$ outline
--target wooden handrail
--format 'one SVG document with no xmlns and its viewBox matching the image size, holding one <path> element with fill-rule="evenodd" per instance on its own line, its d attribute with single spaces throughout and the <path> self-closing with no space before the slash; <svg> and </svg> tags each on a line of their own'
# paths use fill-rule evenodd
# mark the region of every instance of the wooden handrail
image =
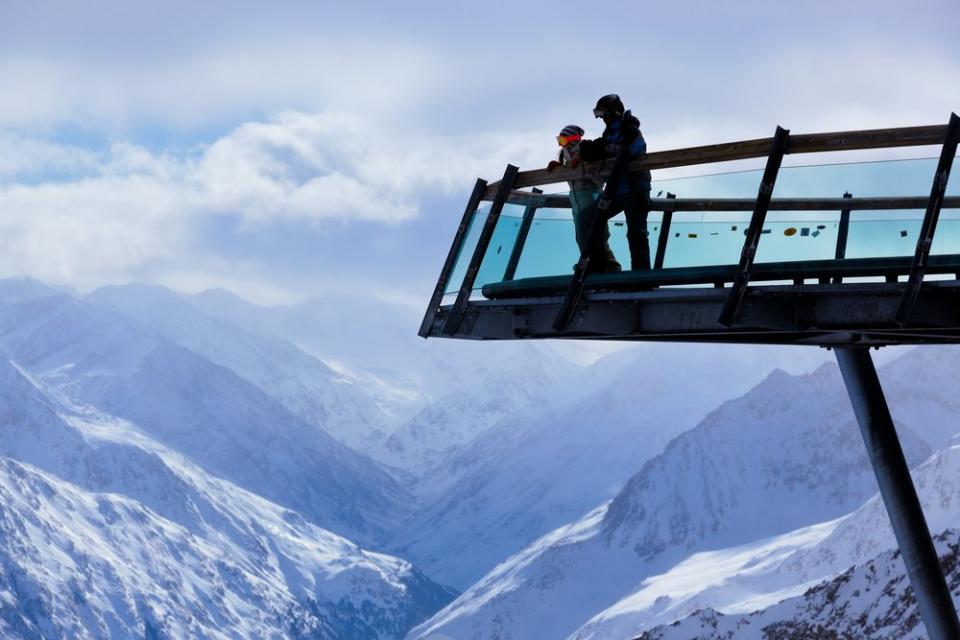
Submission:
<svg viewBox="0 0 960 640">
<path fill-rule="evenodd" d="M 924 126 L 791 135 L 786 154 L 856 150 L 943 144 L 946 135 L 947 125 Z M 651 170 L 764 157 L 768 155 L 773 138 L 758 139 L 725 143 L 649 153 L 631 163 L 629 171 Z M 611 161 L 604 166 L 600 163 L 586 164 L 574 169 L 560 168 L 550 171 L 539 169 L 519 172 L 515 185 L 515 189 L 551 184 L 581 178 L 587 175 L 605 177 L 613 166 Z M 489 184 L 483 196 L 483 200 L 492 200 L 497 190 L 498 181 Z"/>
</svg>

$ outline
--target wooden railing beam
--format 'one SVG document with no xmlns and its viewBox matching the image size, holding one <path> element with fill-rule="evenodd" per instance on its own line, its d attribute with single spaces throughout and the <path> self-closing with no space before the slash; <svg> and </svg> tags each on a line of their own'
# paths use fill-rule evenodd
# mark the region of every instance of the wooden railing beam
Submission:
<svg viewBox="0 0 960 640">
<path fill-rule="evenodd" d="M 789 154 L 826 152 L 914 146 L 941 145 L 946 135 L 947 125 L 924 126 L 792 135 Z M 764 157 L 768 154 L 773 138 L 763 138 L 649 153 L 629 164 L 629 171 L 652 170 Z M 560 168 L 550 171 L 539 169 L 520 172 L 514 185 L 516 189 L 551 184 L 581 178 L 585 175 L 595 175 L 602 178 L 609 174 L 610 166 L 604 170 L 597 164 L 583 164 L 574 169 Z M 499 182 L 489 184 L 482 199 L 491 200 L 495 196 Z"/>
</svg>

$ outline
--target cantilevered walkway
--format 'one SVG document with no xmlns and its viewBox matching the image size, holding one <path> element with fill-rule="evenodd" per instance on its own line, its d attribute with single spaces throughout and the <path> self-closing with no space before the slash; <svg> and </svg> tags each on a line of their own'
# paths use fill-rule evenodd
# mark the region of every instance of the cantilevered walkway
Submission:
<svg viewBox="0 0 960 640">
<path fill-rule="evenodd" d="M 539 188 L 589 174 L 606 178 L 611 166 L 586 165 L 573 169 L 520 171 L 511 164 L 497 183 L 476 182 L 420 327 L 420 336 L 484 340 L 556 338 L 817 345 L 834 349 L 930 638 L 960 640 L 960 627 L 868 349 L 897 344 L 960 343 L 960 179 L 948 182 L 960 137 L 960 119 L 953 113 L 947 125 L 797 135 L 778 127 L 774 137 L 652 153 L 633 161 L 628 170 L 652 169 L 654 178 L 649 229 L 653 269 L 572 277 L 572 265 L 579 260 L 567 195 L 543 193 Z M 622 216 L 610 220 L 611 246 L 622 265 L 630 262 Z M 726 172 L 708 165 L 766 157 L 765 169 Z M 703 165 L 698 176 L 658 180 L 658 170 Z M 816 164 L 782 167 L 783 160 L 817 152 Z M 926 157 L 903 159 L 906 147 L 927 147 Z M 872 161 L 854 161 L 848 152 L 871 150 Z"/>
</svg>

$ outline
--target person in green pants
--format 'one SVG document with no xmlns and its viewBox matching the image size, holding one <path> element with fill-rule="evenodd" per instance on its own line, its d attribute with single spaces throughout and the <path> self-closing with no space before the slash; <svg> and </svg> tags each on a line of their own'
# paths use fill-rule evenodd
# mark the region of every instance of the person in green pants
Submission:
<svg viewBox="0 0 960 640">
<path fill-rule="evenodd" d="M 569 181 L 569 195 L 574 223 L 576 241 L 581 253 L 585 253 L 589 226 L 596 209 L 596 205 L 602 185 L 601 181 L 584 172 L 582 176 Z M 557 137 L 557 141 L 561 148 L 557 159 L 550 162 L 547 167 L 549 172 L 561 166 L 575 168 L 580 165 L 580 143 L 585 131 L 577 125 L 566 125 Z M 592 270 L 603 272 L 617 272 L 622 270 L 609 246 L 609 227 L 604 223 L 602 233 L 603 238 L 598 238 L 596 246 L 597 255 L 591 260 Z"/>
</svg>

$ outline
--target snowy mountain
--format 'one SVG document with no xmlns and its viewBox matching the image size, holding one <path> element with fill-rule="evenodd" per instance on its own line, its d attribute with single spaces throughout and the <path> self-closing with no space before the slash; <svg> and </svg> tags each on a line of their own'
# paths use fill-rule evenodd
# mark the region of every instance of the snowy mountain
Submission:
<svg viewBox="0 0 960 640">
<path fill-rule="evenodd" d="M 322 360 L 342 375 L 369 389 L 393 415 L 406 421 L 438 401 L 470 390 L 481 381 L 496 375 L 502 364 L 509 366 L 516 353 L 525 351 L 527 344 L 489 342 L 478 344 L 467 341 L 423 339 L 416 335 L 424 310 L 419 300 L 412 305 L 378 297 L 375 292 L 343 292 L 322 298 L 312 298 L 295 305 L 268 307 L 252 304 L 227 291 L 210 290 L 196 295 L 182 297 L 186 302 L 205 314 L 221 318 L 257 334 L 273 336 L 293 343 L 306 352 Z M 558 350 L 556 345 L 541 343 L 536 347 L 546 352 Z M 400 459 L 397 464 L 403 466 L 406 462 Z"/>
<path fill-rule="evenodd" d="M 132 420 L 151 437 L 185 455 L 204 468 L 273 501 L 296 510 L 319 525 L 365 544 L 374 541 L 387 527 L 407 516 L 411 501 L 388 473 L 371 461 L 342 445 L 316 427 L 296 417 L 277 401 L 235 373 L 169 341 L 131 319 L 84 300 L 61 295 L 0 306 L 0 348 L 33 375 L 80 405 L 91 405 L 116 416 Z"/>
<path fill-rule="evenodd" d="M 22 278 L 10 278 L 0 279 L 0 302 L 16 303 L 35 298 L 44 297 L 57 294 L 62 292 L 56 289 L 31 278 L 20 277 Z"/>
<path fill-rule="evenodd" d="M 118 637 L 178 638 L 185 637 L 396 638 L 451 597 L 404 560 L 366 551 L 312 523 L 298 513 L 273 504 L 209 473 L 145 435 L 135 425 L 92 410 L 70 406 L 68 401 L 7 362 L 0 360 L 0 555 L 0 636 L 26 638 L 57 637 L 85 638 Z"/>
<path fill-rule="evenodd" d="M 438 482 L 433 469 L 453 455 L 469 442 L 505 418 L 549 404 L 557 394 L 556 387 L 578 368 L 549 348 L 538 345 L 518 344 L 510 356 L 490 366 L 488 371 L 474 383 L 436 400 L 394 431 L 373 456 L 383 462 L 398 467 L 420 478 L 431 477 L 429 481 L 419 483 L 419 488 L 426 493 L 437 493 L 441 488 L 457 483 L 458 473 L 443 474 L 445 482 Z"/>
<path fill-rule="evenodd" d="M 0 352 L 17 364 L 0 359 L 0 499 L 12 506 L 0 516 L 0 636 L 200 636 L 289 637 L 395 638 L 420 622 L 410 638 L 626 637 L 712 610 L 725 619 L 765 610 L 859 564 L 881 559 L 892 543 L 882 506 L 870 506 L 874 483 L 840 378 L 833 365 L 802 376 L 770 371 L 776 365 L 803 372 L 831 356 L 822 350 L 664 345 L 636 346 L 586 366 L 572 364 L 567 350 L 544 344 L 478 345 L 410 338 L 376 367 L 378 342 L 402 328 L 406 315 L 360 317 L 347 334 L 336 334 L 346 320 L 317 300 L 287 308 L 256 307 L 221 291 L 191 297 L 140 285 L 104 288 L 81 298 L 32 281 L 0 281 Z M 880 370 L 909 459 L 916 464 L 960 431 L 960 383 L 951 349 L 916 349 Z M 936 479 L 943 518 L 930 521 L 942 530 L 956 521 L 960 487 Z M 931 458 L 931 479 L 960 478 L 949 450 Z M 430 619 L 453 596 L 414 567 L 435 580 L 469 590 Z M 369 345 L 339 345 L 347 336 L 372 336 Z M 399 415 L 419 406 L 415 414 L 388 436 Z M 820 620 L 815 603 L 795 605 Z M 406 560 L 364 550 L 362 545 L 388 551 Z M 801 619 L 772 613 L 772 623 Z M 377 463 L 350 447 L 371 451 Z"/>
<path fill-rule="evenodd" d="M 229 322 L 197 311 L 169 289 L 140 285 L 99 288 L 88 297 L 96 303 L 124 314 L 157 331 L 167 339 L 231 370 L 281 402 L 290 412 L 310 424 L 317 426 L 341 442 L 359 451 L 369 451 L 383 440 L 392 426 L 393 418 L 378 405 L 376 399 L 351 380 L 337 373 L 320 361 L 282 340 L 263 337 L 241 329 Z"/>
<path fill-rule="evenodd" d="M 876 495 L 855 512 L 823 529 L 826 534 L 757 569 L 760 555 L 755 551 L 751 561 L 709 587 L 684 596 L 681 607 L 675 597 L 663 596 L 679 622 L 654 626 L 658 616 L 640 602 L 635 594 L 598 615 L 573 636 L 579 640 L 636 636 L 647 639 L 694 638 L 760 638 L 762 629 L 777 637 L 807 637 L 802 634 L 820 626 L 842 635 L 861 638 L 925 638 L 918 612 L 882 501 Z M 937 453 L 912 473 L 930 530 L 943 532 L 934 538 L 955 602 L 960 605 L 960 534 L 953 528 L 960 519 L 960 444 Z M 663 600 L 658 608 L 668 606 Z"/>
<path fill-rule="evenodd" d="M 635 636 L 637 640 L 763 640 L 767 638 L 855 638 L 865 640 L 923 640 L 928 637 L 921 622 L 918 609 L 898 551 L 891 550 L 879 555 L 863 565 L 852 567 L 834 578 L 812 587 L 800 596 L 790 598 L 763 610 L 747 614 L 725 615 L 711 609 L 701 610 L 686 618 L 668 625 L 661 625 Z M 934 542 L 956 606 L 960 604 L 960 532 L 952 528 L 934 537 Z M 589 637 L 606 638 L 626 638 L 633 637 L 607 628 L 604 633 Z"/>
<path fill-rule="evenodd" d="M 597 614 L 634 592 L 644 580 L 663 573 L 697 552 L 745 544 L 843 516 L 859 506 L 875 491 L 875 483 L 836 368 L 826 365 L 812 374 L 796 377 L 777 371 L 743 397 L 723 404 L 692 430 L 674 439 L 663 453 L 649 460 L 612 501 L 599 507 L 578 522 L 550 533 L 497 567 L 429 621 L 410 633 L 412 638 L 483 638 L 566 637 Z M 925 459 L 932 448 L 905 426 L 898 425 L 906 454 L 913 464 Z"/>
<path fill-rule="evenodd" d="M 758 348 L 730 349 L 676 345 L 651 345 L 640 350 L 613 355 L 556 387 L 548 402 L 536 404 L 502 420 L 432 470 L 416 490 L 421 495 L 436 495 L 436 486 L 443 487 L 444 493 L 392 536 L 390 550 L 414 561 L 440 581 L 463 589 L 505 559 L 550 530 L 578 518 L 615 494 L 646 460 L 660 452 L 671 438 L 693 426 L 721 401 L 744 392 L 761 379 L 771 360 L 804 357 L 795 351 Z M 723 371 L 723 376 L 708 377 L 710 371 Z"/>
</svg>

